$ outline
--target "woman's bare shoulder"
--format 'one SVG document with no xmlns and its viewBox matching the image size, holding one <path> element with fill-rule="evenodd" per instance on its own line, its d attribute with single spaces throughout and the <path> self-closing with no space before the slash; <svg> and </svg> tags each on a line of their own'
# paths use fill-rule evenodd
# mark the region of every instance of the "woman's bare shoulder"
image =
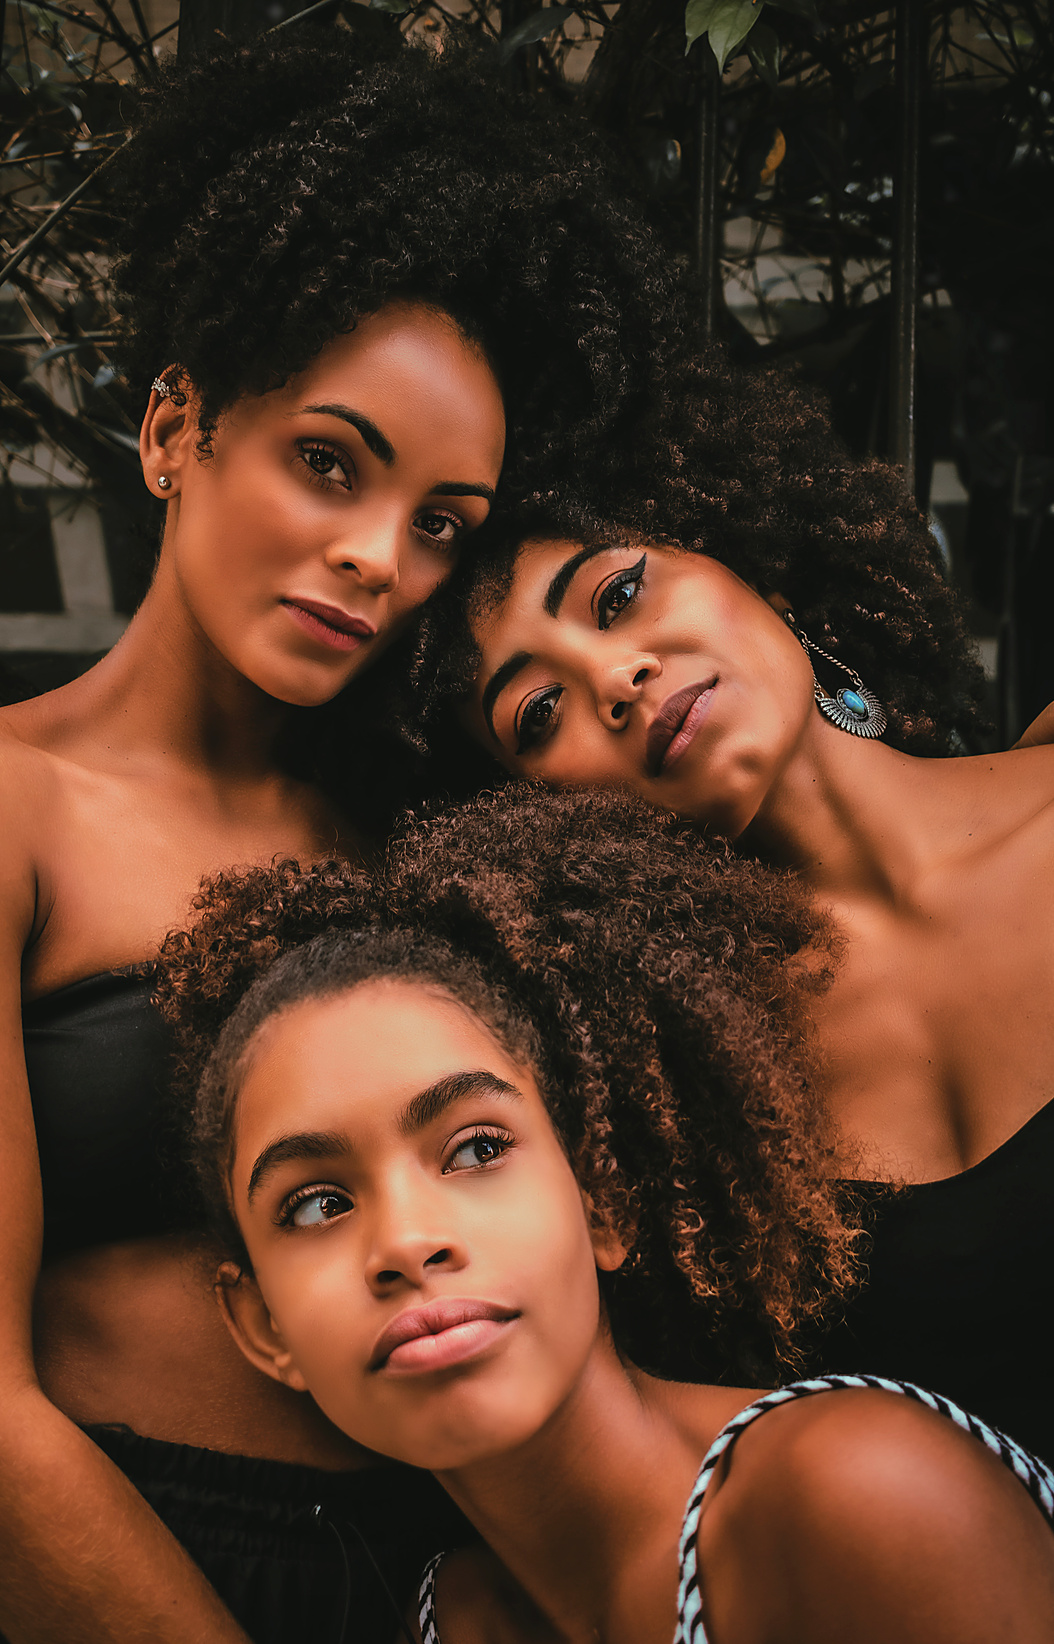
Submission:
<svg viewBox="0 0 1054 1644">
<path fill-rule="evenodd" d="M 0 824 L 3 828 L 6 840 L 10 841 L 12 828 L 21 831 L 22 826 L 31 827 L 34 817 L 38 826 L 47 806 L 54 801 L 61 787 L 61 764 L 50 752 L 19 734 L 0 713 Z"/>
<path fill-rule="evenodd" d="M 834 1644 L 850 1636 L 862 1644 L 894 1637 L 906 1644 L 964 1644 L 1011 1635 L 1031 1644 L 1047 1639 L 1054 1610 L 1054 1534 L 1022 1485 L 996 1456 L 947 1418 L 898 1393 L 853 1388 L 776 1408 L 742 1435 L 708 1525 L 704 1517 L 698 1540 L 700 1567 L 716 1613 L 733 1603 L 740 1621 L 726 1636 L 760 1644 L 778 1637 L 786 1644 Z M 996 1622 L 1006 1587 L 1013 1587 L 1014 1627 L 1002 1635 Z M 708 1582 L 707 1573 L 722 1571 L 722 1552 L 740 1575 Z M 763 1566 L 776 1578 L 761 1587 L 750 1574 Z M 714 1613 L 714 1636 L 726 1637 Z"/>
</svg>

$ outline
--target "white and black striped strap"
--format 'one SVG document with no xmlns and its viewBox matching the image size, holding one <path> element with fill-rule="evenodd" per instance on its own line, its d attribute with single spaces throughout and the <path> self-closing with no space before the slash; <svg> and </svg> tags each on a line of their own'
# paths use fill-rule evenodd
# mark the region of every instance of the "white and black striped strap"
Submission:
<svg viewBox="0 0 1054 1644">
<path fill-rule="evenodd" d="M 745 1408 L 722 1429 L 709 1450 L 698 1475 L 685 1514 L 679 1550 L 680 1585 L 678 1599 L 678 1628 L 673 1644 L 708 1644 L 701 1613 L 702 1602 L 696 1552 L 696 1540 L 704 1495 L 720 1459 L 744 1429 L 769 1410 L 796 1399 L 846 1388 L 870 1388 L 904 1395 L 943 1415 L 980 1441 L 1013 1471 L 1048 1518 L 1054 1521 L 1054 1472 L 1013 1440 L 944 1398 L 906 1382 L 868 1375 L 831 1375 L 799 1381 L 765 1395 Z"/>
</svg>

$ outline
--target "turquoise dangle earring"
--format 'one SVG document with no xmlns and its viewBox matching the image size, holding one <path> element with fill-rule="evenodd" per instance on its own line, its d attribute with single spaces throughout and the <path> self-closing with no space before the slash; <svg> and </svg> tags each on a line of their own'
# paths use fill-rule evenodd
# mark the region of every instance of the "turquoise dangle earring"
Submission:
<svg viewBox="0 0 1054 1644">
<path fill-rule="evenodd" d="M 813 670 L 815 700 L 821 713 L 839 729 L 854 735 L 871 739 L 881 737 L 887 726 L 887 716 L 881 701 L 865 687 L 859 674 L 812 642 L 798 625 L 792 611 L 787 609 L 783 617 L 808 654 L 815 653 L 848 675 L 853 683 L 851 687 L 840 688 L 834 697 L 823 690 Z"/>
</svg>

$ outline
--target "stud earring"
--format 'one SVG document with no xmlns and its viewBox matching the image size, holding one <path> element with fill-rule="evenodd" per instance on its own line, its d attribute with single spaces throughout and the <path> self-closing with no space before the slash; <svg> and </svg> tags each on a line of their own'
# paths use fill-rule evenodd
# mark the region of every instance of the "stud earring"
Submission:
<svg viewBox="0 0 1054 1644">
<path fill-rule="evenodd" d="M 818 655 L 848 675 L 853 682 L 852 688 L 840 688 L 833 697 L 821 688 L 813 666 L 814 696 L 820 712 L 839 729 L 854 735 L 872 739 L 880 737 L 887 727 L 887 715 L 882 703 L 864 684 L 859 674 L 812 642 L 798 625 L 792 610 L 784 612 L 784 619 L 799 640 L 811 661 L 811 653 Z"/>
<path fill-rule="evenodd" d="M 160 474 L 157 479 L 157 484 L 160 489 L 167 490 L 171 485 L 171 481 L 169 477 L 163 474 Z"/>
</svg>

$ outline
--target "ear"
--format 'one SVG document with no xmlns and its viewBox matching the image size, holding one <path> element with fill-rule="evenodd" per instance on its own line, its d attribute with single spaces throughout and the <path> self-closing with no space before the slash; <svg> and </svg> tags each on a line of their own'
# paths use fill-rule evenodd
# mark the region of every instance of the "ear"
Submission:
<svg viewBox="0 0 1054 1644">
<path fill-rule="evenodd" d="M 587 1220 L 595 1262 L 599 1270 L 612 1273 L 623 1266 L 629 1254 L 630 1247 L 623 1233 L 614 1227 L 609 1218 L 598 1213 L 591 1197 L 584 1189 L 580 1189 Z"/>
<path fill-rule="evenodd" d="M 273 1379 L 296 1391 L 307 1392 L 307 1386 L 270 1314 L 255 1279 L 232 1262 L 225 1262 L 218 1269 L 214 1291 L 220 1310 L 235 1341 L 248 1361 Z"/>
<path fill-rule="evenodd" d="M 175 392 L 165 395 L 153 389 L 141 428 L 139 444 L 143 475 L 150 491 L 165 502 L 178 494 L 187 462 L 192 459 L 198 431 L 197 398 L 190 385 L 176 387 Z M 168 368 L 171 382 L 178 384 L 180 380 L 172 368 Z M 165 487 L 158 484 L 162 475 L 170 482 Z"/>
</svg>

